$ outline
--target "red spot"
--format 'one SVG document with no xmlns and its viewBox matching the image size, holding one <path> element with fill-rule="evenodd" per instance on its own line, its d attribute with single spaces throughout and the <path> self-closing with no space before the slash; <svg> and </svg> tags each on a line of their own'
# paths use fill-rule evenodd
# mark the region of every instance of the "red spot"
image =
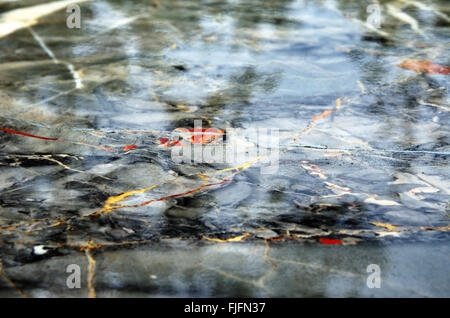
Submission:
<svg viewBox="0 0 450 318">
<path fill-rule="evenodd" d="M 283 238 L 283 236 L 281 235 L 277 237 L 269 238 L 268 240 L 276 242 L 281 241 Z"/>
<path fill-rule="evenodd" d="M 437 64 L 424 60 L 422 60 L 408 59 L 399 64 L 397 64 L 397 66 L 414 71 L 418 73 L 435 74 L 450 74 L 450 67 L 443 65 Z"/>
<path fill-rule="evenodd" d="M 200 135 L 194 135 L 190 137 L 190 141 L 195 144 L 204 144 L 208 142 L 208 140 L 210 140 L 212 136 Z"/>
<path fill-rule="evenodd" d="M 163 138 L 159 138 L 159 143 L 162 144 L 166 144 L 169 140 L 169 138 L 161 137 Z"/>
<path fill-rule="evenodd" d="M 186 146 L 186 144 L 182 143 L 179 141 L 177 140 L 171 141 L 170 142 L 168 138 L 159 138 L 160 146 L 163 147 L 183 146 Z"/>
<path fill-rule="evenodd" d="M 50 140 L 54 141 L 59 139 L 57 138 L 50 138 L 38 136 L 25 133 L 12 130 L 8 129 L 1 129 L 0 127 L 0 131 L 2 131 L 15 134 L 21 135 L 29 137 L 41 139 L 46 140 Z"/>
<path fill-rule="evenodd" d="M 182 144 L 177 140 L 176 140 L 174 141 L 169 142 L 168 146 L 180 146 L 184 144 Z"/>
<path fill-rule="evenodd" d="M 205 144 L 209 143 L 214 140 L 219 136 L 224 134 L 224 131 L 218 129 L 210 128 L 196 128 L 192 129 L 180 128 L 176 128 L 174 131 L 179 133 L 182 138 L 194 144 Z M 165 147 L 182 146 L 186 146 L 186 144 L 176 140 L 171 141 L 169 138 L 163 137 L 158 139 L 161 147 Z"/>
<path fill-rule="evenodd" d="M 192 129 L 180 128 L 176 128 L 175 131 L 179 132 L 184 134 L 183 138 L 189 140 L 191 143 L 196 144 L 206 144 L 214 140 L 219 136 L 224 134 L 224 131 L 220 130 L 221 129 L 207 128 L 196 128 Z M 189 134 L 194 134 L 192 135 Z"/>
<path fill-rule="evenodd" d="M 326 239 L 320 238 L 319 241 L 320 243 L 330 245 L 334 245 L 336 244 L 341 245 L 343 244 L 342 241 L 333 239 Z"/>
<path fill-rule="evenodd" d="M 131 149 L 136 148 L 136 145 L 128 145 L 124 147 L 124 151 L 127 151 Z"/>
</svg>

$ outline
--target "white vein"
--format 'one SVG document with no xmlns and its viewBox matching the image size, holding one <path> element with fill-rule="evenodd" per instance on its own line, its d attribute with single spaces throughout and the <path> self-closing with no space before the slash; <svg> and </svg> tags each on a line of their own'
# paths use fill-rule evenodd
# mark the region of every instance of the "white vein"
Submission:
<svg viewBox="0 0 450 318">
<path fill-rule="evenodd" d="M 41 47 L 49 56 L 55 64 L 60 64 L 65 65 L 73 77 L 75 82 L 75 89 L 79 89 L 83 88 L 83 84 L 81 78 L 79 74 L 75 69 L 73 65 L 73 64 L 67 62 L 63 62 L 57 59 L 53 52 L 48 47 L 40 36 L 30 27 L 29 30 L 33 37 L 39 44 Z"/>
</svg>

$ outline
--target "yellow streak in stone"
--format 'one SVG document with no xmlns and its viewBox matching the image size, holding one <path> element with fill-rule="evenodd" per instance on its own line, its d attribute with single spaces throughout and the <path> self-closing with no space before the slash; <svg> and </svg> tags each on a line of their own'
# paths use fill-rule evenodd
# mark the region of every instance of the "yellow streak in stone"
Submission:
<svg viewBox="0 0 450 318">
<path fill-rule="evenodd" d="M 227 238 L 229 239 L 224 239 L 210 238 L 203 235 L 202 238 L 203 238 L 209 241 L 220 242 L 239 242 L 246 238 L 250 236 L 248 233 L 247 234 L 235 237 Z"/>
<path fill-rule="evenodd" d="M 357 80 L 357 84 L 358 84 L 360 88 L 362 93 L 364 94 L 366 93 L 366 89 L 362 82 L 359 80 Z"/>
<path fill-rule="evenodd" d="M 87 172 L 75 169 L 68 166 L 57 160 L 50 157 L 50 155 L 44 155 L 43 158 L 52 162 L 54 162 L 59 165 L 68 170 L 80 173 L 87 173 Z M 103 179 L 110 180 L 112 179 L 99 175 L 95 174 L 97 176 Z"/>
<path fill-rule="evenodd" d="M 89 250 L 85 250 L 85 253 L 88 259 L 89 264 L 88 271 L 88 279 L 87 281 L 89 293 L 89 298 L 96 298 L 96 292 L 93 286 L 93 282 L 95 275 L 95 268 L 96 262 L 94 258 L 92 256 Z"/>
<path fill-rule="evenodd" d="M 155 102 L 159 102 L 159 99 L 154 91 L 152 91 L 152 94 L 154 98 Z"/>
<path fill-rule="evenodd" d="M 342 99 L 338 98 L 336 100 L 336 110 L 340 110 L 341 108 L 341 100 Z"/>
<path fill-rule="evenodd" d="M 234 170 L 244 170 L 248 169 L 251 165 L 260 159 L 264 157 L 263 156 L 260 156 L 256 157 L 250 161 L 240 166 L 228 168 L 216 171 L 219 172 L 224 172 Z"/>
<path fill-rule="evenodd" d="M 0 261 L 0 277 L 7 281 L 9 285 L 17 291 L 22 297 L 27 298 L 28 298 L 28 295 L 27 295 L 15 285 L 13 281 L 8 277 L 4 274 L 3 269 L 3 264 L 1 258 Z"/>
<path fill-rule="evenodd" d="M 375 222 L 370 222 L 374 225 L 380 227 L 387 228 L 388 230 L 392 230 L 398 227 L 398 226 L 393 225 L 385 223 Z"/>
<path fill-rule="evenodd" d="M 101 213 L 108 212 L 117 209 L 121 207 L 125 207 L 127 205 L 119 205 L 113 206 L 113 204 L 120 202 L 133 195 L 143 193 L 147 191 L 151 190 L 160 185 L 158 184 L 156 185 L 150 186 L 150 187 L 138 190 L 134 190 L 123 193 L 117 196 L 113 196 L 108 198 L 103 207 L 99 212 L 101 211 Z"/>
<path fill-rule="evenodd" d="M 269 255 L 270 251 L 271 248 L 268 240 L 265 241 L 266 245 L 266 248 L 264 252 L 264 261 L 271 265 L 271 270 L 267 272 L 267 273 L 263 275 L 258 279 L 257 283 L 263 288 L 271 295 L 270 291 L 269 290 L 264 283 L 264 280 L 268 277 L 272 275 L 275 271 L 277 267 L 277 264 L 272 260 L 271 260 Z"/>
<path fill-rule="evenodd" d="M 166 183 L 173 182 L 179 179 L 181 177 L 177 177 L 175 178 L 163 183 L 154 185 L 143 189 L 129 191 L 121 194 L 117 196 L 112 196 L 107 199 L 104 205 L 101 209 L 96 211 L 91 214 L 89 214 L 89 216 L 96 215 L 104 213 L 108 213 L 114 210 L 119 209 L 125 207 L 130 207 L 130 205 L 123 204 L 117 205 L 113 205 L 120 202 L 133 195 L 142 193 L 146 192 Z"/>
</svg>

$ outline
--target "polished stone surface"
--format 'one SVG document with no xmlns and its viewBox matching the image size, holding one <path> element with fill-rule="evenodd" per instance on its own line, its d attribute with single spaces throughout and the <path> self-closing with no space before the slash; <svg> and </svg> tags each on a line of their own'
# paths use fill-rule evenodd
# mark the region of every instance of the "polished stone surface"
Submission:
<svg viewBox="0 0 450 318">
<path fill-rule="evenodd" d="M 0 297 L 160 297 L 165 296 L 340 297 L 450 297 L 449 196 L 449 78 L 444 67 L 449 64 L 450 7 L 446 1 L 381 1 L 382 28 L 373 30 L 366 23 L 370 1 L 310 1 L 306 0 L 242 1 L 110 1 L 80 1 L 82 29 L 70 29 L 66 27 L 67 12 L 63 9 L 43 15 L 33 23 L 23 15 L 26 26 L 0 38 Z M 232 163 L 181 163 L 173 160 L 175 132 L 194 128 L 194 120 L 200 120 L 203 128 L 278 129 L 280 134 L 278 170 L 268 175 L 261 172 L 268 163 L 259 157 Z M 398 65 L 405 61 L 428 61 L 443 67 L 425 74 Z M 66 285 L 70 263 L 81 267 L 81 288 L 70 289 Z M 45 1 L 0 1 L 0 12 L 35 6 Z M 381 288 L 367 288 L 368 265 L 377 264 L 381 271 Z M 217 149 L 233 139 L 229 138 L 201 145 L 205 149 Z M 264 141 L 241 138 L 237 143 L 262 147 Z M 0 14 L 0 31 L 4 32 L 12 20 Z"/>
</svg>

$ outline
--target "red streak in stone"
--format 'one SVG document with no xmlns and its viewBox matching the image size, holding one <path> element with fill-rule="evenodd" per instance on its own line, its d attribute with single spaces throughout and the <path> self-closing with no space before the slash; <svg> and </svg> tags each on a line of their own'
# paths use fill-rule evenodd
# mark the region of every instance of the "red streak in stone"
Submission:
<svg viewBox="0 0 450 318">
<path fill-rule="evenodd" d="M 163 138 L 159 138 L 159 140 L 158 140 L 160 144 L 166 144 L 169 140 L 169 138 L 161 137 Z"/>
<path fill-rule="evenodd" d="M 326 239 L 320 238 L 319 241 L 320 243 L 330 245 L 334 245 L 336 244 L 341 245 L 343 244 L 342 241 L 333 239 Z"/>
<path fill-rule="evenodd" d="M 128 145 L 124 147 L 124 151 L 129 151 L 127 150 L 133 149 L 137 147 L 136 145 Z"/>
<path fill-rule="evenodd" d="M 84 145 L 90 146 L 103 150 L 111 152 L 115 152 L 113 151 L 115 150 L 101 146 L 86 144 Z"/>
<path fill-rule="evenodd" d="M 170 141 L 170 143 L 168 138 L 159 138 L 160 147 L 165 147 L 182 146 L 186 146 L 188 145 L 180 142 L 181 141 L 176 140 Z"/>
<path fill-rule="evenodd" d="M 16 134 L 29 137 L 41 139 L 46 140 L 50 140 L 54 141 L 59 139 L 57 138 L 50 138 L 38 136 L 25 133 L 8 129 L 4 129 L 0 128 L 0 131 L 3 131 L 9 133 Z"/>
</svg>

